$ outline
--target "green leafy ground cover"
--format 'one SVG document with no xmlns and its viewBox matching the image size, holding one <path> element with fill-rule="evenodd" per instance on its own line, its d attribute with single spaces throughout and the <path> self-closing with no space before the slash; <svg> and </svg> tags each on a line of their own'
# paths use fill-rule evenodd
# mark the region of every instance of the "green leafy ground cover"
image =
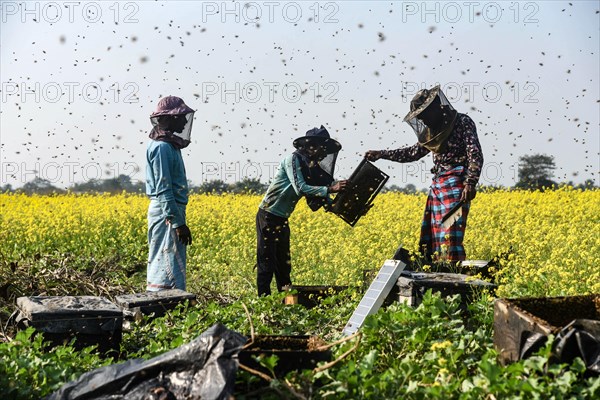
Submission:
<svg viewBox="0 0 600 400">
<path fill-rule="evenodd" d="M 422 304 L 416 310 L 397 302 L 368 318 L 359 336 L 333 347 L 333 359 L 337 358 L 353 349 L 347 356 L 329 368 L 317 372 L 310 370 L 291 372 L 284 378 L 275 379 L 258 389 L 260 378 L 246 371 L 238 371 L 236 398 L 411 399 L 439 398 L 444 399 L 536 399 L 592 399 L 600 395 L 600 378 L 584 377 L 585 365 L 578 359 L 570 365 L 549 363 L 551 342 L 535 357 L 504 367 L 498 363 L 491 338 L 493 317 L 491 297 L 483 292 L 477 301 L 469 305 L 469 318 L 461 311 L 459 296 L 444 299 L 427 293 Z M 256 334 L 276 334 L 280 335 L 315 334 L 331 342 L 341 337 L 340 332 L 359 299 L 358 291 L 350 290 L 329 298 L 316 308 L 310 310 L 298 305 L 284 305 L 282 294 L 260 299 L 248 297 L 226 305 L 214 300 L 180 307 L 161 318 L 143 321 L 123 335 L 121 358 L 150 358 L 188 342 L 218 321 L 229 328 L 249 335 L 252 326 Z M 82 373 L 112 362 L 99 356 L 89 348 L 77 353 L 68 345 L 45 350 L 40 336 L 29 330 L 20 332 L 10 343 L 0 343 L 0 386 L 6 398 L 25 399 L 39 398 L 49 394 Z M 263 365 L 272 369 L 278 360 L 272 358 L 262 360 Z M 252 316 L 249 320 L 244 305 Z"/>
</svg>

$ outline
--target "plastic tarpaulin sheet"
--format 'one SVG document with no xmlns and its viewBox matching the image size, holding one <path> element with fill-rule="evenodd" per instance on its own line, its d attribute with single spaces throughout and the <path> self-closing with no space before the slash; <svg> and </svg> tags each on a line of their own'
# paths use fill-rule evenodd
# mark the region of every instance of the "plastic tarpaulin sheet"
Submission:
<svg viewBox="0 0 600 400">
<path fill-rule="evenodd" d="M 586 366 L 586 371 L 588 375 L 600 375 L 600 321 L 585 319 L 576 319 L 560 330 L 556 335 L 553 345 L 552 351 L 554 360 L 563 363 L 570 363 L 577 357 L 581 358 Z M 520 359 L 526 359 L 543 347 L 547 341 L 547 336 L 543 334 L 530 332 L 526 331 L 521 340 Z"/>
<path fill-rule="evenodd" d="M 248 339 L 242 335 L 228 329 L 221 324 L 215 324 L 191 342 L 149 360 L 134 359 L 121 363 L 100 368 L 83 374 L 75 381 L 65 384 L 57 391 L 45 399 L 50 400 L 77 400 L 92 399 L 109 400 L 192 399 L 226 399 L 233 395 L 235 381 L 238 365 L 237 355 Z"/>
<path fill-rule="evenodd" d="M 590 374 L 600 375 L 600 321 L 584 319 L 578 319 L 573 321 L 559 332 L 556 337 L 556 342 L 553 349 L 554 355 L 562 362 L 571 363 L 575 357 L 580 357 L 586 365 L 587 371 Z"/>
</svg>

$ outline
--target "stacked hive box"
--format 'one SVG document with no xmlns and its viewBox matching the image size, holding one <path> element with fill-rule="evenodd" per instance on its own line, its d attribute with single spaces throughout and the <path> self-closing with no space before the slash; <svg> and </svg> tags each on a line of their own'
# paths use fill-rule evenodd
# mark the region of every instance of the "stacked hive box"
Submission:
<svg viewBox="0 0 600 400">
<path fill-rule="evenodd" d="M 598 322 L 600 321 L 600 294 L 593 295 L 565 297 L 541 298 L 499 299 L 494 302 L 494 345 L 498 352 L 500 361 L 505 364 L 519 360 L 523 355 L 527 345 L 527 340 L 537 334 L 546 335 L 551 334 L 555 335 L 572 321 L 578 319 L 583 319 Z"/>
<path fill-rule="evenodd" d="M 37 331 L 42 333 L 45 339 L 54 345 L 62 344 L 76 338 L 74 346 L 79 349 L 92 345 L 97 345 L 100 352 L 105 353 L 118 352 L 122 335 L 123 314 L 120 308 L 103 297 L 87 296 L 36 296 L 34 297 L 21 297 L 17 299 L 17 305 L 19 309 L 19 314 L 16 321 L 19 328 L 34 327 Z"/>
<path fill-rule="evenodd" d="M 110 355 L 118 355 L 122 336 L 124 316 L 132 316 L 137 312 L 144 314 L 162 315 L 168 310 L 185 301 L 195 301 L 196 295 L 179 290 L 166 290 L 164 291 L 117 296 L 117 306 L 104 297 L 90 296 L 44 296 L 22 297 L 17 299 L 18 312 L 16 319 L 17 326 L 20 330 L 31 326 L 38 332 L 42 333 L 46 341 L 53 345 L 60 345 L 75 339 L 74 347 L 78 349 L 96 344 L 99 352 Z"/>
<path fill-rule="evenodd" d="M 402 276 L 398 280 L 397 285 L 397 289 L 389 295 L 396 297 L 398 301 L 407 303 L 409 305 L 414 307 L 420 304 L 425 292 L 430 289 L 434 292 L 438 292 L 443 296 L 447 296 L 457 294 L 461 295 L 462 301 L 465 305 L 470 302 L 472 297 L 483 289 L 494 291 L 496 285 L 482 280 L 476 279 L 469 275 L 450 273 L 438 273 L 434 272 L 430 273 L 404 271 Z"/>
</svg>

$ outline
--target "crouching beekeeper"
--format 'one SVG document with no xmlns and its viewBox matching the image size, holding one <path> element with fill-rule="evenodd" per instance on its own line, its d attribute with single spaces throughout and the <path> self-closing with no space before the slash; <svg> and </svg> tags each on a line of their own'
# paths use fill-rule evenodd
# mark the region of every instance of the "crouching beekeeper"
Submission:
<svg viewBox="0 0 600 400">
<path fill-rule="evenodd" d="M 147 291 L 156 291 L 168 289 L 186 289 L 186 246 L 192 243 L 191 233 L 186 223 L 186 206 L 188 202 L 188 190 L 186 173 L 181 150 L 189 145 L 194 112 L 182 99 L 174 96 L 168 96 L 160 99 L 156 110 L 150 117 L 153 127 L 149 136 L 150 140 L 147 146 L 146 193 L 150 199 L 148 214 L 148 237 L 149 253 L 147 271 Z"/>
<path fill-rule="evenodd" d="M 281 292 L 291 286 L 290 230 L 288 220 L 299 200 L 304 196 L 310 208 L 314 211 L 325 205 L 331 204 L 329 193 L 339 192 L 345 189 L 347 181 L 334 182 L 333 173 L 338 153 L 342 147 L 340 143 L 331 138 L 327 130 L 322 126 L 308 131 L 306 135 L 295 140 L 293 144 L 297 150 L 283 159 L 263 198 L 256 216 L 257 246 L 257 287 L 259 296 L 270 295 L 272 279 L 275 275 L 277 289 Z"/>
</svg>

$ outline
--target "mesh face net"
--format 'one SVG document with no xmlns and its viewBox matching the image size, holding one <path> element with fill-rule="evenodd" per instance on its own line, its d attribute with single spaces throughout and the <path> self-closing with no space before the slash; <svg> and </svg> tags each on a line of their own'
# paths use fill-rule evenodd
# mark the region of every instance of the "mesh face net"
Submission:
<svg viewBox="0 0 600 400">
<path fill-rule="evenodd" d="M 332 178 L 334 177 L 334 173 L 335 167 L 336 162 L 339 151 L 327 155 L 324 159 L 320 160 L 318 163 L 321 169 L 325 172 Z"/>
<path fill-rule="evenodd" d="M 333 182 L 335 166 L 336 162 L 341 146 L 332 145 L 334 141 L 327 139 L 320 141 L 320 139 L 303 144 L 298 151 L 306 157 L 307 165 L 309 169 L 308 173 L 309 177 L 307 181 L 310 185 L 319 186 L 328 186 Z"/>
<path fill-rule="evenodd" d="M 424 121 L 418 118 L 423 116 L 423 114 L 435 111 L 437 109 L 441 109 L 444 121 L 446 121 L 456 112 L 440 88 L 437 95 L 427 108 L 420 113 L 416 115 L 412 118 L 405 121 L 411 126 L 411 127 L 415 133 L 420 143 L 424 143 L 430 140 L 432 136 L 435 136 L 436 132 L 430 133 L 428 128 Z"/>
<path fill-rule="evenodd" d="M 305 162 L 303 169 L 303 174 L 307 183 L 312 186 L 329 186 L 334 180 L 334 170 L 338 152 L 326 155 L 323 159 L 319 161 L 310 159 L 304 152 L 300 151 L 304 158 Z"/>
<path fill-rule="evenodd" d="M 189 112 L 191 113 L 176 115 L 164 115 L 151 117 L 151 122 L 154 127 L 158 127 L 159 130 L 163 132 L 168 132 L 174 136 L 176 136 L 184 141 L 189 142 L 191 141 L 191 134 L 194 112 Z"/>
</svg>

